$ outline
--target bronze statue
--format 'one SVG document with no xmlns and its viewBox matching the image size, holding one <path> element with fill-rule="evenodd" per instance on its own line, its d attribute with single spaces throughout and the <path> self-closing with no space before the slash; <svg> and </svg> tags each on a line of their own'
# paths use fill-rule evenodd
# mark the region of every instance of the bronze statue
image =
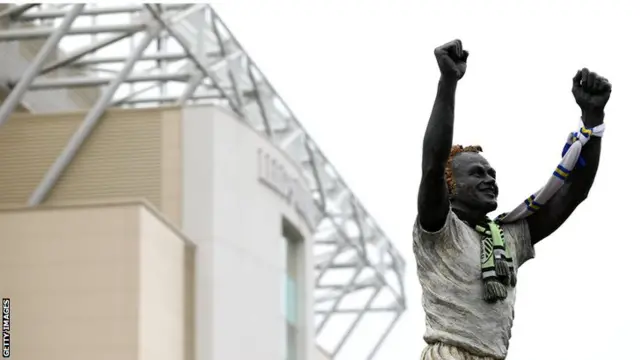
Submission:
<svg viewBox="0 0 640 360">
<path fill-rule="evenodd" d="M 582 112 L 583 127 L 570 134 L 562 152 L 562 160 L 551 174 L 548 183 L 512 211 L 491 219 L 486 215 L 497 208 L 498 190 L 495 171 L 481 154 L 481 146 L 452 146 L 456 86 L 466 72 L 468 52 L 464 50 L 461 41 L 455 40 L 435 49 L 435 55 L 441 73 L 436 98 L 423 141 L 422 175 L 418 198 L 418 214 L 414 228 L 414 251 L 418 268 L 418 275 L 423 291 L 423 305 L 426 317 L 425 349 L 422 354 L 422 360 L 489 360 L 504 359 L 507 354 L 514 314 L 515 290 L 518 267 L 535 256 L 534 245 L 558 229 L 588 194 L 598 169 L 605 106 L 611 93 L 611 86 L 608 80 L 587 69 L 579 70 L 573 79 L 573 95 Z"/>
</svg>

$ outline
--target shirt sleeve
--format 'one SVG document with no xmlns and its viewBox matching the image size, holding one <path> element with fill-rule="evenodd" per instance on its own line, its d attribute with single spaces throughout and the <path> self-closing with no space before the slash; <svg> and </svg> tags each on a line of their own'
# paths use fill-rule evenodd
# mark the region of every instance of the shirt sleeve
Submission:
<svg viewBox="0 0 640 360">
<path fill-rule="evenodd" d="M 535 257 L 535 250 L 532 244 L 528 223 L 525 218 L 516 222 L 503 225 L 504 231 L 509 233 L 510 237 L 514 239 L 516 252 L 516 262 L 519 268 L 527 261 Z"/>
<path fill-rule="evenodd" d="M 450 238 L 454 225 L 454 215 L 449 208 L 445 221 L 443 225 L 439 230 L 432 232 L 423 229 L 417 216 L 414 226 L 414 246 L 416 246 L 421 249 L 426 241 L 443 241 L 447 238 Z"/>
</svg>

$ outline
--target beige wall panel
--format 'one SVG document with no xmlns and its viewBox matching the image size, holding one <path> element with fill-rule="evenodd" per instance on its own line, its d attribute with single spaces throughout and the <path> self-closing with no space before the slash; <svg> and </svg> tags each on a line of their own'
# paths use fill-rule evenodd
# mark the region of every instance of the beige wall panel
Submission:
<svg viewBox="0 0 640 360">
<path fill-rule="evenodd" d="M 25 204 L 30 194 L 37 185 L 47 169 L 53 162 L 58 155 L 77 126 L 77 116 L 64 115 L 34 116 L 33 115 L 14 115 L 0 129 L 0 204 Z"/>
<path fill-rule="evenodd" d="M 53 203 L 60 201 L 135 197 L 144 197 L 156 206 L 161 207 L 161 143 L 162 111 L 155 110 L 130 111 L 114 110 L 107 112 L 53 189 L 47 201 Z M 82 117 L 76 117 L 78 124 Z"/>
<path fill-rule="evenodd" d="M 162 109 L 109 110 L 82 147 L 45 200 L 45 204 L 73 203 L 109 199 L 144 198 L 163 211 L 170 220 L 179 225 L 181 216 L 181 199 L 182 165 L 180 125 L 182 111 L 178 108 L 160 108 Z M 62 150 L 85 116 L 86 112 L 75 112 L 43 115 L 15 114 L 0 130 L 0 205 L 20 205 L 26 203 L 30 195 Z"/>
<path fill-rule="evenodd" d="M 11 358 L 35 360 L 102 360 L 113 359 L 136 360 L 193 360 L 193 245 L 154 209 L 141 203 L 129 202 L 68 207 L 48 206 L 33 210 L 21 209 L 0 211 L 0 224 L 5 232 L 0 243 L 6 261 L 0 262 L 0 295 L 11 299 Z"/>
<path fill-rule="evenodd" d="M 11 298 L 11 341 L 12 359 L 45 360 L 106 360 L 111 359 L 136 360 L 138 338 L 137 329 L 138 294 L 139 222 L 138 209 L 134 207 L 106 207 L 108 208 L 48 209 L 32 211 L 0 211 L 0 227 L 4 230 L 1 242 L 3 260 L 0 264 L 0 295 Z"/>
<path fill-rule="evenodd" d="M 161 174 L 162 182 L 160 206 L 165 216 L 180 228 L 182 224 L 182 185 L 183 171 L 182 158 L 183 154 L 182 145 L 182 128 L 181 124 L 182 118 L 182 108 L 168 108 L 162 112 L 162 130 L 161 139 L 162 143 L 161 148 Z"/>
<path fill-rule="evenodd" d="M 183 359 L 187 353 L 187 329 L 193 326 L 189 318 L 190 311 L 188 302 L 191 297 L 186 295 L 194 290 L 189 287 L 191 282 L 188 278 L 192 271 L 186 267 L 191 263 L 187 258 L 192 255 L 179 235 L 167 230 L 166 225 L 148 211 L 141 209 L 140 294 L 139 317 L 140 321 L 139 334 L 139 360 L 168 360 Z"/>
</svg>

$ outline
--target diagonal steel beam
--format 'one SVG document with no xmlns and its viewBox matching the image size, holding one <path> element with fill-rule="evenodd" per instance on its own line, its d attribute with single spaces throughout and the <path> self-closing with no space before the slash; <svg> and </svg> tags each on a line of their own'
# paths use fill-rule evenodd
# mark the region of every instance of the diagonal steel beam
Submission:
<svg viewBox="0 0 640 360">
<path fill-rule="evenodd" d="M 242 113 L 231 97 L 226 92 L 220 85 L 220 81 L 215 73 L 206 68 L 206 67 L 198 56 L 190 48 L 187 40 L 181 34 L 174 30 L 166 20 L 162 18 L 155 8 L 149 4 L 144 4 L 157 21 L 164 26 L 165 30 L 182 46 L 188 57 L 191 58 L 198 69 L 210 78 L 215 87 L 223 94 L 229 103 L 230 109 L 240 116 L 242 116 Z"/>
<path fill-rule="evenodd" d="M 288 134 L 282 139 L 280 140 L 279 145 L 282 149 L 287 150 L 288 150 L 289 145 L 290 146 L 298 139 L 302 136 L 304 135 L 304 133 L 300 128 L 296 128 Z"/>
<path fill-rule="evenodd" d="M 263 120 L 263 124 L 265 128 L 265 132 L 268 137 L 271 138 L 273 137 L 273 133 L 270 124 L 269 117 L 267 113 L 261 92 L 253 72 L 253 68 L 250 64 L 248 68 L 248 73 L 250 81 L 254 90 L 255 99 L 261 116 Z M 239 96 L 239 100 L 243 97 Z"/>
<path fill-rule="evenodd" d="M 136 28 L 136 30 L 117 35 L 112 36 L 78 49 L 68 55 L 64 58 L 47 65 L 41 70 L 40 74 L 43 75 L 70 64 L 83 57 L 91 53 L 117 42 L 126 38 L 127 38 L 141 30 Z"/>
<path fill-rule="evenodd" d="M 358 240 L 363 250 L 363 255 L 368 258 L 368 251 L 367 251 L 365 238 L 364 229 L 361 219 L 361 215 L 359 212 L 354 199 L 352 195 L 350 202 L 351 208 L 353 212 L 353 217 L 359 232 Z"/>
<path fill-rule="evenodd" d="M 386 339 L 397 323 L 402 315 L 403 311 L 398 311 L 397 315 L 396 316 L 388 326 L 386 330 L 381 336 L 370 353 L 367 357 L 367 360 L 373 360 L 375 356 L 379 350 L 385 339 Z"/>
<path fill-rule="evenodd" d="M 376 298 L 383 288 L 383 286 L 379 285 L 369 298 L 363 308 L 358 314 L 356 318 L 352 323 L 332 353 L 332 357 L 335 358 L 352 334 L 356 327 L 360 322 L 364 316 L 368 311 Z"/>
<path fill-rule="evenodd" d="M 319 334 L 327 324 L 333 312 L 336 311 L 340 303 L 344 298 L 352 289 L 351 288 L 355 283 L 358 277 L 365 267 L 363 266 L 359 266 L 350 279 L 346 286 L 343 287 L 343 291 L 336 299 L 336 300 L 327 314 L 316 328 L 316 333 Z"/>
<path fill-rule="evenodd" d="M 137 46 L 124 66 L 118 75 L 109 85 L 100 98 L 91 109 L 77 130 L 72 136 L 62 152 L 47 172 L 28 200 L 28 206 L 34 206 L 38 205 L 43 201 L 77 153 L 80 148 L 97 124 L 118 88 L 122 84 L 133 68 L 136 62 L 142 55 L 153 39 L 159 35 L 161 28 L 154 24 L 148 27 L 145 36 Z"/>
<path fill-rule="evenodd" d="M 361 312 L 363 308 L 349 308 L 347 309 L 336 309 L 335 311 L 331 312 L 327 310 L 315 310 L 315 314 L 327 314 L 331 313 L 335 314 L 357 314 Z M 396 306 L 389 306 L 387 307 L 369 307 L 366 311 L 370 313 L 396 313 L 401 309 Z"/>
<path fill-rule="evenodd" d="M 359 290 L 371 287 L 378 283 L 373 281 L 372 278 L 366 278 L 357 283 L 353 283 L 352 285 L 337 284 L 333 284 L 321 285 L 317 286 L 316 290 L 320 289 L 321 290 L 333 290 L 340 291 L 344 289 L 348 288 L 348 290 L 345 294 L 358 291 Z M 333 297 L 336 299 L 341 295 L 339 295 Z"/>
<path fill-rule="evenodd" d="M 349 250 L 350 245 L 346 243 L 342 243 L 337 245 L 335 250 L 331 254 L 326 261 L 315 268 L 319 270 L 316 276 L 315 282 L 315 286 L 318 287 L 322 279 L 325 274 L 333 264 L 334 260 L 344 251 Z"/>
<path fill-rule="evenodd" d="M 14 5 L 0 12 L 0 19 L 7 17 L 13 19 L 17 18 L 27 11 L 33 7 L 40 5 L 39 3 L 32 3 L 29 4 Z M 64 11 L 61 17 L 65 16 L 68 12 Z"/>
<path fill-rule="evenodd" d="M 227 72 L 232 86 L 233 92 L 235 96 L 235 101 L 243 116 L 247 116 L 244 112 L 244 100 L 238 84 L 238 81 L 235 74 L 230 67 Z M 210 18 L 212 30 L 219 45 L 221 54 L 226 57 L 227 55 L 227 45 L 222 37 L 217 25 L 217 16 L 214 11 L 210 11 Z M 247 71 L 249 72 L 250 79 L 254 84 L 254 88 L 258 91 L 257 87 L 255 87 L 255 82 L 251 70 L 251 66 L 249 66 Z M 259 106 L 263 105 L 259 102 L 258 102 Z M 266 113 L 264 117 L 266 120 Z"/>
<path fill-rule="evenodd" d="M 176 102 L 179 104 L 183 104 L 183 100 L 181 97 L 171 96 L 162 96 L 151 99 L 146 98 L 142 99 L 137 98 L 137 96 L 150 90 L 156 87 L 156 84 L 140 89 L 120 98 L 111 102 L 111 106 L 119 106 L 123 104 L 141 103 L 150 102 Z M 198 95 L 194 96 L 192 93 L 191 98 L 203 99 L 218 98 L 223 98 L 223 95 Z M 213 62 L 212 62 L 214 69 L 225 64 L 228 59 L 217 59 Z M 198 79 L 194 78 L 197 75 L 193 75 L 187 86 L 187 87 L 199 85 Z M 244 55 L 240 51 L 229 54 L 229 59 Z M 181 66 L 178 72 L 185 68 L 187 66 Z M 187 76 L 185 73 L 185 82 Z M 188 88 L 184 91 L 187 92 Z M 184 101 L 186 101 L 185 97 Z"/>
<path fill-rule="evenodd" d="M 90 54 L 115 43 L 131 36 L 145 29 L 145 25 L 138 25 L 123 33 L 111 36 L 104 39 L 78 49 L 69 54 L 63 59 L 58 60 L 44 67 L 40 74 L 43 75 L 55 70 L 73 63 L 89 54 Z M 167 18 L 171 21 L 178 21 L 188 16 L 192 13 L 189 9 L 186 10 L 177 14 L 173 13 L 166 14 L 163 18 Z M 129 58 L 123 58 L 123 62 Z M 140 9 L 144 9 L 141 6 Z M 173 8 L 178 8 L 174 6 Z"/>
<path fill-rule="evenodd" d="M 201 83 L 205 76 L 202 72 L 198 72 L 193 75 L 184 91 L 180 98 L 177 101 L 177 105 L 183 105 L 191 98 L 198 87 Z M 206 65 L 207 68 L 212 68 L 213 71 L 217 71 L 225 66 L 227 62 L 232 60 L 240 56 L 242 56 L 242 52 L 237 51 L 224 58 L 213 61 Z"/>
<path fill-rule="evenodd" d="M 312 173 L 316 183 L 316 186 L 320 196 L 319 202 L 319 206 L 322 211 L 325 212 L 327 211 L 327 205 L 326 192 L 325 194 L 326 189 L 324 188 L 322 179 L 319 174 L 317 161 L 316 161 L 314 152 L 312 151 L 310 139 L 305 135 L 304 143 L 305 147 L 311 167 Z"/>
<path fill-rule="evenodd" d="M 21 77 L 19 81 L 5 100 L 0 107 L 0 127 L 4 124 L 19 103 L 23 96 L 28 90 L 31 83 L 38 74 L 41 67 L 51 53 L 57 49 L 58 44 L 62 38 L 69 29 L 85 5 L 83 4 L 78 4 L 73 6 L 57 29 L 51 35 L 44 44 L 37 54 Z"/>
</svg>

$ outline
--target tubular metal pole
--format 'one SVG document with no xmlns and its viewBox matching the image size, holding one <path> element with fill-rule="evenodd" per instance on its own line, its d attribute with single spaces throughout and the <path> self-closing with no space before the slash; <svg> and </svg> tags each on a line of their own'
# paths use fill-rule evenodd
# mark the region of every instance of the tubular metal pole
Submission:
<svg viewBox="0 0 640 360">
<path fill-rule="evenodd" d="M 146 87 L 129 94 L 116 100 L 112 101 L 111 106 L 119 106 L 126 103 L 140 103 L 140 101 L 133 99 L 137 96 L 143 93 L 156 87 L 158 85 L 151 85 L 153 86 Z M 173 102 L 180 101 L 180 97 L 166 97 L 164 101 L 171 101 Z M 224 65 L 224 59 L 218 63 L 211 63 L 215 66 L 220 66 Z M 239 51 L 231 55 L 233 57 L 243 55 Z M 187 66 L 181 66 L 176 72 L 182 72 L 180 71 Z M 224 99 L 224 93 L 219 97 Z M 145 102 L 144 98 L 141 102 Z M 186 85 L 190 87 L 190 84 Z"/>
<path fill-rule="evenodd" d="M 386 330 L 383 334 L 379 339 L 367 358 L 367 360 L 372 360 L 375 356 L 377 352 L 380 348 L 385 339 L 387 338 L 391 331 L 395 326 L 400 318 L 402 314 L 402 312 L 398 312 L 398 314 L 394 319 L 388 326 Z"/>
<path fill-rule="evenodd" d="M 74 28 L 67 31 L 67 35 L 85 35 L 105 33 L 129 33 L 143 30 L 147 26 L 143 23 L 137 24 L 124 24 L 91 26 Z M 31 40 L 45 38 L 55 33 L 58 29 L 57 27 L 51 27 L 47 28 L 43 28 L 21 29 L 0 31 L 0 41 Z"/>
<path fill-rule="evenodd" d="M 179 99 L 178 97 L 169 95 L 164 96 L 150 97 L 129 99 L 115 104 L 116 106 L 126 104 L 133 104 L 156 103 L 166 103 L 170 102 L 177 103 Z M 194 95 L 189 99 L 194 100 L 206 100 L 223 99 L 222 95 L 216 94 L 201 94 L 197 95 Z"/>
<path fill-rule="evenodd" d="M 88 54 L 126 38 L 136 33 L 138 31 L 130 32 L 110 37 L 74 51 L 66 57 L 53 63 L 48 65 L 42 69 L 41 74 L 45 74 L 64 66 L 69 64 L 83 57 Z"/>
<path fill-rule="evenodd" d="M 241 112 L 233 101 L 220 85 L 220 82 L 216 75 L 205 66 L 198 57 L 190 48 L 187 40 L 180 34 L 173 29 L 157 12 L 150 4 L 144 4 L 149 10 L 156 20 L 162 24 L 167 32 L 182 46 L 186 53 L 193 61 L 197 68 L 210 78 L 216 88 L 224 95 L 230 106 L 231 110 L 240 116 L 242 116 Z"/>
<path fill-rule="evenodd" d="M 350 308 L 348 309 L 340 309 L 330 312 L 327 310 L 315 310 L 314 313 L 318 315 L 325 315 L 330 313 L 333 314 L 358 314 L 364 309 L 360 308 Z M 402 310 L 397 307 L 371 307 L 367 309 L 366 308 L 366 312 L 373 313 L 396 313 Z"/>
<path fill-rule="evenodd" d="M 360 274 L 365 268 L 364 266 L 359 266 L 356 270 L 349 281 L 347 285 L 343 287 L 342 292 L 337 298 L 333 305 L 326 316 L 322 320 L 320 324 L 316 328 L 316 333 L 319 334 L 323 329 L 327 323 L 332 313 L 338 308 L 340 303 L 348 293 L 350 293 L 353 286 L 358 278 Z"/>
<path fill-rule="evenodd" d="M 305 133 L 301 130 L 302 129 L 296 128 L 289 134 L 283 139 L 280 141 L 279 146 L 285 150 L 287 150 L 290 145 L 301 136 Z"/>
<path fill-rule="evenodd" d="M 326 273 L 332 266 L 335 259 L 340 255 L 350 249 L 350 244 L 342 239 L 343 241 L 337 245 L 335 249 L 328 258 L 320 267 L 316 267 L 317 272 L 315 280 L 315 286 L 318 287 L 323 277 Z"/>
<path fill-rule="evenodd" d="M 251 64 L 249 62 L 248 71 L 248 76 L 254 90 L 255 101 L 258 106 L 259 112 L 262 119 L 265 128 L 265 132 L 269 138 L 273 138 L 273 132 L 271 128 L 270 119 L 268 115 L 263 101 L 262 96 L 258 83 L 255 78 Z M 238 93 L 238 101 L 242 101 L 242 95 Z"/>
<path fill-rule="evenodd" d="M 9 17 L 13 19 L 20 16 L 25 12 L 34 7 L 39 5 L 39 3 L 31 3 L 33 4 L 29 4 L 15 5 L 1 12 L 0 13 L 0 19 L 8 16 Z M 63 16 L 68 13 L 67 12 L 63 12 Z"/>
<path fill-rule="evenodd" d="M 193 75 L 179 99 L 176 101 L 176 105 L 180 106 L 184 106 L 199 86 L 205 77 L 203 73 L 197 70 L 197 73 Z"/>
<path fill-rule="evenodd" d="M 366 257 L 368 257 L 368 252 L 366 246 L 365 236 L 363 228 L 361 219 L 361 215 L 359 212 L 354 199 L 352 195 L 349 201 L 353 215 L 354 221 L 358 229 L 359 234 L 358 239 L 359 243 L 362 248 L 363 254 Z"/>
<path fill-rule="evenodd" d="M 205 77 L 204 73 L 195 69 L 195 65 L 191 72 L 194 72 L 190 80 L 182 94 L 177 102 L 177 105 L 182 106 L 186 103 L 191 96 L 201 84 Z M 203 56 L 204 50 L 204 43 L 202 35 L 205 28 L 201 23 L 197 30 L 197 43 L 196 41 L 197 49 L 197 56 Z M 222 53 L 224 57 L 225 54 L 223 48 L 221 47 Z M 159 5 L 159 10 L 163 9 Z"/>
<path fill-rule="evenodd" d="M 232 85 L 233 92 L 235 95 L 236 101 L 238 105 L 239 110 L 242 111 L 242 116 L 246 117 L 244 100 L 243 99 L 243 95 L 240 89 L 236 75 L 233 71 L 231 66 L 229 66 L 228 71 L 228 75 Z M 220 48 L 221 53 L 226 57 L 227 55 L 227 51 L 225 42 L 219 30 L 217 25 L 217 21 L 215 13 L 212 8 L 210 12 L 210 16 L 211 26 L 213 31 Z M 266 115 L 264 115 L 265 123 L 267 127 L 268 131 L 267 135 L 272 136 L 271 131 L 268 125 L 268 121 Z M 248 69 L 249 75 L 252 76 L 251 70 L 251 66 L 249 64 Z M 256 86 L 256 95 L 259 92 Z M 261 102 L 259 106 L 262 106 Z"/>
<path fill-rule="evenodd" d="M 325 210 L 326 219 L 328 219 L 333 224 L 336 234 L 354 248 L 359 256 L 368 267 L 369 265 L 374 272 L 375 276 L 381 283 L 386 284 L 387 281 L 379 270 L 362 252 L 353 239 L 347 236 L 344 231 L 338 223 L 339 222 L 339 218 L 332 214 L 327 214 Z M 392 293 L 397 303 L 401 305 L 401 298 L 392 287 L 388 286 L 388 290 Z M 325 163 L 329 163 L 319 149 L 315 146 L 317 152 Z M 338 176 L 337 178 L 338 184 L 348 189 L 343 180 Z M 363 208 L 360 205 L 361 213 L 369 216 Z M 353 195 L 354 202 L 358 205 L 356 198 Z M 376 228 L 381 235 L 383 233 L 376 227 Z M 318 277 L 315 281 L 319 281 Z M 306 140 L 309 140 L 308 136 Z"/>
<path fill-rule="evenodd" d="M 371 306 L 373 302 L 378 295 L 382 289 L 382 285 L 380 285 L 374 292 L 370 297 L 366 303 L 363 308 L 358 314 L 356 318 L 353 322 L 336 347 L 333 352 L 332 357 L 335 358 L 352 334 L 356 327 L 360 322 Z"/>
<path fill-rule="evenodd" d="M 80 14 L 83 15 L 100 15 L 115 14 L 139 12 L 143 11 L 145 7 L 138 5 L 123 5 L 125 6 L 101 7 L 87 9 Z M 53 19 L 63 17 L 67 12 L 64 10 L 42 10 L 28 14 L 20 15 L 19 16 L 18 20 L 27 21 L 31 21 L 39 19 Z M 178 9 L 183 8 L 188 4 L 165 4 L 165 8 L 170 9 Z"/>
<path fill-rule="evenodd" d="M 328 284 L 326 285 L 319 285 L 315 288 L 318 290 L 331 290 L 342 291 L 340 290 L 348 287 L 342 284 Z M 370 276 L 369 279 L 364 280 L 369 282 L 355 284 L 351 287 L 350 288 L 351 292 L 353 292 L 373 286 L 370 280 Z"/>
<path fill-rule="evenodd" d="M 135 98 L 139 95 L 144 93 L 154 88 L 158 85 L 154 84 L 149 86 L 142 88 L 130 93 L 125 96 L 115 100 L 112 100 L 110 106 L 119 106 L 124 104 L 128 104 L 131 100 Z"/>
<path fill-rule="evenodd" d="M 192 77 L 183 93 L 177 102 L 177 105 L 184 105 L 186 101 L 190 99 L 198 87 L 201 83 L 205 76 L 201 71 L 197 71 Z M 213 67 L 212 71 L 217 71 L 220 69 L 230 61 L 242 55 L 242 53 L 238 51 L 231 54 L 220 60 L 208 63 L 206 67 Z"/>
<path fill-rule="evenodd" d="M 314 151 L 313 152 L 311 141 L 308 136 L 305 136 L 304 143 L 307 154 L 308 155 L 314 180 L 316 181 L 316 185 L 320 198 L 317 202 L 320 209 L 325 215 L 331 217 L 327 213 L 327 196 L 326 196 L 322 180 L 318 170 L 318 166 Z"/>
<path fill-rule="evenodd" d="M 28 206 L 35 206 L 41 203 L 45 198 L 74 157 L 81 146 L 97 124 L 118 88 L 129 74 L 138 60 L 154 38 L 160 33 L 160 27 L 152 23 L 147 30 L 145 36 L 124 65 L 117 78 L 113 80 L 96 103 L 89 112 L 69 141 L 62 152 L 47 172 L 36 189 L 34 191 L 28 201 Z"/>
<path fill-rule="evenodd" d="M 74 66 L 98 65 L 112 63 L 121 63 L 127 60 L 127 56 L 110 56 L 106 57 L 99 57 L 79 60 L 73 63 Z M 153 54 L 149 54 L 141 57 L 140 61 L 175 61 L 182 60 L 187 58 L 186 54 L 182 53 L 174 52 L 163 52 Z M 219 56 L 219 52 L 208 52 L 206 56 L 211 57 Z"/>
<path fill-rule="evenodd" d="M 57 47 L 59 42 L 68 30 L 85 5 L 83 4 L 77 4 L 68 12 L 60 26 L 51 35 L 44 44 L 21 77 L 16 85 L 0 107 L 0 127 L 5 123 L 20 101 L 23 95 L 27 92 L 32 81 L 38 74 L 40 69 L 47 58 Z"/>
<path fill-rule="evenodd" d="M 45 74 L 49 72 L 70 64 L 78 60 L 91 53 L 124 39 L 144 29 L 144 27 L 137 27 L 134 29 L 125 33 L 112 36 L 98 42 L 74 51 L 65 58 L 48 65 L 41 71 L 41 74 Z M 194 6 L 193 6 L 179 13 L 175 14 L 171 13 L 166 15 L 171 21 L 176 21 L 182 19 L 193 11 Z M 123 62 L 127 60 L 124 58 Z M 186 53 L 184 57 L 187 57 Z"/>
<path fill-rule="evenodd" d="M 41 90 L 65 88 L 80 87 L 90 87 L 107 85 L 113 81 L 113 79 L 101 77 L 79 77 L 75 77 L 52 79 L 35 80 L 28 88 L 32 90 Z M 189 73 L 170 73 L 168 74 L 141 74 L 130 76 L 122 81 L 126 83 L 144 82 L 159 81 L 167 81 L 186 82 L 189 78 Z"/>
</svg>

